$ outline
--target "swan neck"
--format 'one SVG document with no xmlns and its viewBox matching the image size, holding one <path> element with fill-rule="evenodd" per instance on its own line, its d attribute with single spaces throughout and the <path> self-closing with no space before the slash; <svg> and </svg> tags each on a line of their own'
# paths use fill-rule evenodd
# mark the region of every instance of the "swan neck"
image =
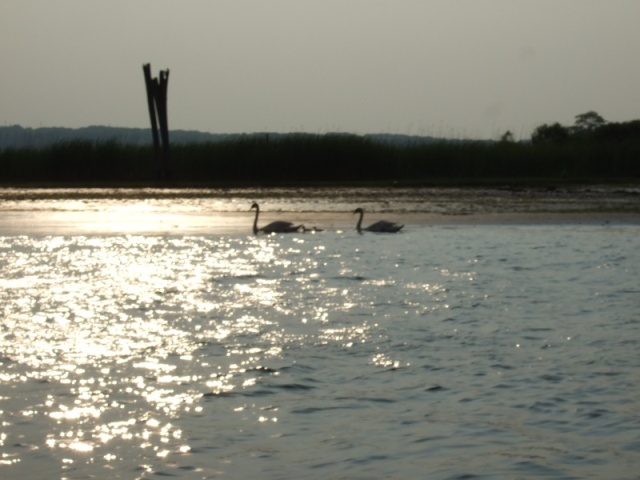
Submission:
<svg viewBox="0 0 640 480">
<path fill-rule="evenodd" d="M 357 227 L 356 228 L 359 233 L 361 230 L 361 225 L 363 218 L 363 211 L 359 211 L 359 219 L 357 223 Z"/>
</svg>

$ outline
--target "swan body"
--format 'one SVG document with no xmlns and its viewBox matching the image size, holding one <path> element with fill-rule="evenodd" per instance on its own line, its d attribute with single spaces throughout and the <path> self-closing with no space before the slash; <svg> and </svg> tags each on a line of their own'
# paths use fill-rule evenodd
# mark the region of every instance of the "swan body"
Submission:
<svg viewBox="0 0 640 480">
<path fill-rule="evenodd" d="M 306 231 L 304 225 L 296 225 L 291 222 L 285 221 L 280 220 L 272 222 L 260 228 L 257 227 L 259 213 L 260 209 L 258 204 L 254 202 L 250 208 L 256 210 L 255 217 L 253 225 L 253 233 L 257 234 L 260 232 L 268 234 L 273 233 L 294 233 L 298 232 L 302 229 Z"/>
<path fill-rule="evenodd" d="M 372 224 L 367 227 L 363 228 L 361 226 L 364 214 L 364 210 L 361 208 L 357 208 L 353 213 L 359 213 L 359 219 L 357 223 L 356 229 L 360 234 L 362 231 L 366 231 L 380 233 L 395 233 L 401 230 L 404 226 L 403 224 L 399 224 L 391 222 L 385 220 L 381 220 Z"/>
</svg>

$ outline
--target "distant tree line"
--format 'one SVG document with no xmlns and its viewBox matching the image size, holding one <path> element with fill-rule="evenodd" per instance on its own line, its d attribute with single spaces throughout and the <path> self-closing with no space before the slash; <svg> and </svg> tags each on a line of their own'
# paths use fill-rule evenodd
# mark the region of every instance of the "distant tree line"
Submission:
<svg viewBox="0 0 640 480">
<path fill-rule="evenodd" d="M 456 184 L 501 183 L 519 181 L 595 182 L 640 180 L 640 120 L 621 123 L 608 123 L 593 111 L 577 116 L 574 126 L 566 127 L 557 123 L 536 128 L 529 142 L 516 142 L 509 131 L 498 141 L 465 141 L 453 140 L 393 142 L 380 137 L 345 134 L 255 134 L 235 136 L 226 140 L 178 144 L 172 147 L 172 177 L 161 182 L 156 176 L 153 147 L 149 145 L 128 145 L 115 141 L 67 140 L 42 148 L 0 148 L 0 185 L 64 186 L 69 185 L 92 186 L 142 186 L 163 184 L 175 186 L 235 186 L 329 184 Z"/>
<path fill-rule="evenodd" d="M 0 126 L 0 151 L 10 148 L 27 149 L 48 148 L 55 144 L 66 143 L 80 140 L 98 143 L 114 142 L 129 146 L 147 146 L 152 145 L 152 134 L 150 128 L 130 128 L 99 126 L 91 126 L 79 128 L 48 127 L 28 128 L 17 125 Z M 299 135 L 295 133 L 258 132 L 249 134 L 243 133 L 210 133 L 191 130 L 170 130 L 171 145 L 212 143 L 245 140 L 250 137 L 263 137 L 267 134 L 272 140 Z M 432 143 L 443 139 L 435 137 L 420 135 L 392 134 L 373 134 L 363 134 L 363 137 L 379 142 L 400 145 Z"/>
<path fill-rule="evenodd" d="M 640 119 L 627 122 L 608 122 L 594 110 L 576 116 L 574 126 L 564 126 L 559 123 L 544 124 L 536 128 L 531 137 L 532 144 L 546 144 L 551 143 L 560 144 L 573 141 L 586 142 L 631 142 L 640 140 Z"/>
</svg>

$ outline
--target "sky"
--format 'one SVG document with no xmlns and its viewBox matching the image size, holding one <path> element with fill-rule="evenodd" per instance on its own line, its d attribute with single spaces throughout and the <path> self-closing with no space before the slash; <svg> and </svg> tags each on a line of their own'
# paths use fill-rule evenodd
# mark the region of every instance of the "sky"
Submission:
<svg viewBox="0 0 640 480">
<path fill-rule="evenodd" d="M 150 62 L 153 76 L 169 68 L 168 103 L 170 129 L 195 130 L 214 133 L 295 132 L 390 133 L 458 138 L 498 138 L 509 129 L 518 139 L 529 138 L 535 127 L 545 123 L 573 124 L 576 115 L 594 110 L 610 122 L 640 119 L 640 1 L 636 0 L 69 0 L 0 0 L 0 126 L 77 128 L 92 125 L 145 128 L 150 127 L 142 65 Z"/>
</svg>

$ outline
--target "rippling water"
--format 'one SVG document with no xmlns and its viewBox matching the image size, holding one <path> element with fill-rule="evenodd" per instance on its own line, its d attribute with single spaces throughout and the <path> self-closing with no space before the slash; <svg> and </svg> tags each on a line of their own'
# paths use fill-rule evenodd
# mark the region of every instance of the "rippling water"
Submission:
<svg viewBox="0 0 640 480">
<path fill-rule="evenodd" d="M 159 476 L 195 478 L 637 478 L 640 461 L 639 347 L 640 329 L 640 225 L 558 225 L 448 226 L 409 225 L 398 235 L 360 235 L 349 229 L 310 234 L 254 236 L 243 233 L 198 235 L 13 235 L 0 237 L 0 419 L 0 476 L 4 478 L 148 478 Z"/>
</svg>

